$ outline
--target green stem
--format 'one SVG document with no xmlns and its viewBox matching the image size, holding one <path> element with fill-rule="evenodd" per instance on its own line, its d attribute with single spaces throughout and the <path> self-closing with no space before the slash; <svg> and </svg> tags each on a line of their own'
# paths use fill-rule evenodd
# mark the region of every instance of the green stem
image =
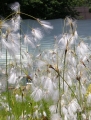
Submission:
<svg viewBox="0 0 91 120">
<path fill-rule="evenodd" d="M 8 80 L 8 73 L 7 68 L 8 70 L 7 65 L 8 67 L 7 63 L 8 63 L 7 59 L 8 53 L 7 52 L 7 48 L 6 51 L 6 76 L 7 88 L 6 87 L 7 91 L 7 94 L 9 107 L 10 119 L 11 120 L 11 116 L 10 107 L 10 95 L 9 90 L 8 87 L 9 89 Z"/>
<path fill-rule="evenodd" d="M 80 103 L 77 97 L 74 92 L 65 79 L 64 80 L 64 81 L 68 86 L 71 91 L 77 100 L 80 106 Z M 60 75 L 60 76 L 62 79 L 64 78 Z"/>
<path fill-rule="evenodd" d="M 20 14 L 23 14 L 27 16 L 36 20 L 38 19 L 33 16 L 26 13 L 20 12 Z"/>
<path fill-rule="evenodd" d="M 10 17 L 13 15 L 17 14 L 15 12 L 11 14 L 6 17 L 3 21 L 5 21 Z"/>
<path fill-rule="evenodd" d="M 60 75 L 58 74 L 59 81 L 58 79 L 59 83 L 59 106 L 58 104 L 59 108 L 60 115 L 61 117 L 61 94 L 60 81 Z M 57 51 L 57 69 L 59 73 L 58 64 L 58 49 Z"/>
<path fill-rule="evenodd" d="M 67 50 L 65 50 L 64 61 L 64 62 L 63 66 L 64 64 L 63 69 L 63 94 L 64 92 L 64 85 L 65 73 L 65 68 L 66 58 Z"/>
<path fill-rule="evenodd" d="M 22 92 L 22 104 L 23 108 L 22 106 L 23 109 L 22 110 L 23 120 L 24 120 L 24 103 L 23 105 L 24 102 L 23 98 L 24 100 L 23 90 Z"/>
<path fill-rule="evenodd" d="M 22 70 L 22 66 L 21 57 L 21 24 L 20 26 L 20 67 Z M 22 71 L 21 69 L 21 73 L 22 75 Z"/>
<path fill-rule="evenodd" d="M 77 100 L 80 106 L 80 103 L 77 97 L 72 89 L 65 79 L 64 80 L 64 81 L 68 86 L 71 91 Z M 56 70 L 54 71 L 58 73 L 58 77 L 59 75 L 63 80 L 63 78 L 59 72 L 60 71 L 58 71 L 50 65 L 49 67 L 53 69 L 54 70 Z"/>
<path fill-rule="evenodd" d="M 60 82 L 60 76 L 58 76 L 59 78 L 59 110 L 61 116 L 61 95 Z"/>
<path fill-rule="evenodd" d="M 79 98 L 80 102 L 80 105 L 82 105 L 82 100 L 81 89 L 81 83 L 79 79 L 79 94 L 80 100 Z"/>
</svg>

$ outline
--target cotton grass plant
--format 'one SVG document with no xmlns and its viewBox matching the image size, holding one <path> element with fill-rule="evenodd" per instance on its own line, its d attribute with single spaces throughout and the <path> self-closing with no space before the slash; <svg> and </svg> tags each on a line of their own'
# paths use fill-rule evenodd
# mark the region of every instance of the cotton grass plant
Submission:
<svg viewBox="0 0 91 120">
<path fill-rule="evenodd" d="M 11 10 L 12 8 L 13 13 L 4 19 L 0 20 L 0 42 L 2 46 L 6 51 L 6 66 L 4 72 L 0 78 L 0 120 L 91 120 L 91 86 L 90 82 L 91 76 L 90 77 L 91 69 L 90 67 L 91 63 L 91 52 L 89 46 L 83 40 L 83 38 L 78 37 L 77 29 L 76 20 L 68 17 L 64 19 L 64 24 L 63 33 L 55 38 L 55 44 L 53 49 L 41 51 L 38 51 L 37 55 L 31 54 L 27 51 L 22 51 L 22 44 L 29 47 L 37 48 L 38 46 L 37 42 L 41 40 L 44 35 L 41 29 L 37 28 L 32 28 L 31 26 L 27 26 L 30 28 L 30 35 L 25 34 L 22 30 L 21 24 L 22 20 L 20 16 L 22 14 L 26 15 L 28 14 L 20 12 L 20 6 L 18 2 L 14 2 L 16 3 L 10 5 Z M 53 29 L 51 24 L 36 18 L 31 15 L 27 15 L 35 20 L 42 26 L 44 30 Z M 12 57 L 12 61 L 8 62 L 8 53 Z M 27 83 L 23 84 L 22 82 L 24 78 L 27 79 Z M 19 53 L 21 54 L 18 57 L 17 54 Z M 7 84 L 6 88 L 5 86 L 6 82 Z M 7 81 L 5 82 L 2 81 Z"/>
</svg>

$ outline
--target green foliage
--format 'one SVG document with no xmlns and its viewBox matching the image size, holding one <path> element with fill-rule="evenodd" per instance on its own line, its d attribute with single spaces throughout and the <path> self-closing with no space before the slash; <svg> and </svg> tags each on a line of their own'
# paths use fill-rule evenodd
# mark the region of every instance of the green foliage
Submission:
<svg viewBox="0 0 91 120">
<path fill-rule="evenodd" d="M 80 0 L 79 2 L 76 0 L 71 0 L 73 1 L 67 0 L 50 0 L 52 1 L 48 0 L 18 0 L 19 4 L 20 2 L 21 7 L 21 11 L 26 13 L 29 14 L 30 14 L 38 18 L 45 19 L 51 19 L 62 18 L 66 18 L 64 17 L 69 16 L 75 17 L 79 14 L 73 9 L 75 8 L 72 8 L 78 4 L 80 4 L 85 0 Z M 8 4 L 15 2 L 15 0 L 3 0 L 5 1 L 0 1 L 0 6 L 1 4 L 0 11 L 0 15 L 4 16 L 4 17 L 10 14 L 11 12 L 9 8 L 8 9 Z M 23 15 L 20 17 L 25 18 L 29 18 Z"/>
<path fill-rule="evenodd" d="M 0 108 L 0 120 L 6 120 L 9 115 L 11 118 L 11 120 L 13 119 L 16 120 L 20 120 L 20 116 L 23 117 L 21 116 L 26 116 L 27 120 L 31 120 L 29 119 L 36 120 L 40 120 L 36 118 L 32 119 L 34 118 L 32 118 L 35 111 L 38 110 L 41 114 L 43 117 L 43 111 L 45 111 L 47 115 L 48 119 L 50 115 L 49 108 L 49 107 L 52 103 L 51 101 L 49 102 L 44 101 L 46 100 L 42 100 L 38 102 L 33 102 L 35 101 L 31 98 L 29 93 L 30 93 L 29 91 L 25 92 L 20 90 L 21 89 L 17 89 L 17 90 L 8 91 L 10 92 L 9 96 L 10 98 L 8 102 L 8 99 L 6 99 L 4 100 L 4 104 L 11 102 L 10 103 L 10 111 L 7 110 L 7 107 Z M 24 92 L 23 100 L 21 101 L 18 100 L 17 102 L 15 95 L 21 95 L 22 97 L 22 92 Z M 5 92 L 0 95 L 2 96 L 1 100 L 2 102 L 2 98 L 8 98 L 7 97 L 7 92 Z M 1 103 L 0 106 L 2 106 Z M 13 114 L 14 118 L 12 116 Z M 42 117 L 41 120 L 43 120 Z"/>
<path fill-rule="evenodd" d="M 66 16 L 70 16 L 74 17 L 78 14 L 77 13 L 74 9 L 74 8 L 69 5 L 71 5 L 69 1 L 69 0 L 68 1 L 66 0 L 67 1 L 63 0 L 65 1 L 61 0 L 60 2 L 57 0 L 50 0 L 52 1 L 46 0 L 40 0 L 32 1 L 34 0 L 27 2 L 26 1 L 26 5 L 24 2 L 24 6 L 21 7 L 21 11 L 25 12 L 26 13 L 30 14 L 38 18 L 45 19 L 52 19 L 61 18 L 65 18 Z"/>
<path fill-rule="evenodd" d="M 86 1 L 87 0 L 78 0 L 80 1 L 76 0 L 73 0 L 70 2 L 71 6 L 78 7 L 76 6 L 81 6 L 85 5 Z M 71 0 L 69 0 L 69 1 L 70 1 Z"/>
<path fill-rule="evenodd" d="M 79 15 L 75 9 L 74 8 L 74 7 L 79 6 L 90 6 L 91 0 L 78 0 L 80 1 L 76 0 L 51 0 L 52 1 L 48 0 L 18 0 L 19 4 L 20 2 L 21 7 L 21 11 L 36 17 L 38 18 L 45 19 L 50 19 L 65 18 L 67 16 L 75 17 Z M 13 3 L 14 2 L 16 1 L 14 0 L 3 0 L 5 1 L 0 1 L 0 6 L 1 4 L 0 11 L 0 15 L 5 17 L 11 13 L 10 9 L 9 8 L 9 4 Z M 25 16 L 23 16 L 25 15 L 20 16 L 25 19 L 30 18 Z"/>
</svg>

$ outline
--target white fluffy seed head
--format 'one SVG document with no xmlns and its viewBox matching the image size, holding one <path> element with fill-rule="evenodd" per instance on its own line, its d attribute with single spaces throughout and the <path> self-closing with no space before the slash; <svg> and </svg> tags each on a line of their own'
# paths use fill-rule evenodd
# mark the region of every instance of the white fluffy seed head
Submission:
<svg viewBox="0 0 91 120">
<path fill-rule="evenodd" d="M 37 40 L 41 40 L 43 38 L 43 34 L 39 28 L 32 28 L 32 32 L 31 32 L 34 37 L 35 37 L 35 42 Z"/>
<path fill-rule="evenodd" d="M 70 103 L 68 107 L 68 112 L 70 115 L 70 116 L 74 117 L 74 114 L 78 111 L 76 110 L 81 110 L 81 109 L 76 99 L 73 99 Z"/>
<path fill-rule="evenodd" d="M 17 77 L 15 68 L 12 68 L 10 72 L 10 75 L 8 80 L 9 84 L 15 84 L 16 83 Z"/>
<path fill-rule="evenodd" d="M 43 91 L 38 87 L 36 87 L 32 93 L 31 95 L 36 102 L 39 101 L 43 98 Z"/>
<path fill-rule="evenodd" d="M 14 2 L 16 3 L 10 4 L 10 7 L 13 11 L 18 12 L 19 12 L 20 8 L 20 4 L 18 2 Z"/>
<path fill-rule="evenodd" d="M 46 29 L 53 29 L 53 27 L 49 22 L 38 19 L 37 20 L 42 26 L 43 27 Z"/>
<path fill-rule="evenodd" d="M 61 120 L 61 118 L 59 114 L 57 113 L 51 115 L 51 120 Z"/>
<path fill-rule="evenodd" d="M 80 58 L 81 56 L 83 59 L 84 55 L 85 57 L 88 52 L 88 44 L 87 46 L 84 42 L 80 42 L 80 43 L 77 48 L 77 52 Z"/>
<path fill-rule="evenodd" d="M 56 113 L 57 107 L 57 105 L 51 105 L 49 108 L 49 109 L 52 114 L 55 113 Z"/>
<path fill-rule="evenodd" d="M 24 43 L 27 45 L 29 45 L 33 47 L 34 49 L 35 46 L 30 36 L 29 35 L 25 35 L 24 38 Z"/>
</svg>

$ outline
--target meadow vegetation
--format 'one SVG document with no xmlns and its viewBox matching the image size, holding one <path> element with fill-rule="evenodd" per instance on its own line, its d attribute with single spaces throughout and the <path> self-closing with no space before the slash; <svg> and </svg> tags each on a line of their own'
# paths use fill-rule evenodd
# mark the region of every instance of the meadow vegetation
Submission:
<svg viewBox="0 0 91 120">
<path fill-rule="evenodd" d="M 39 44 L 37 44 L 43 37 L 44 34 L 43 31 L 48 31 L 48 29 L 52 30 L 53 28 L 50 23 L 27 14 L 20 11 L 20 6 L 18 2 L 14 2 L 16 3 L 9 5 L 13 12 L 8 17 L 0 19 L 0 46 L 6 50 L 6 63 L 4 68 L 1 67 L 0 88 L 0 120 L 91 120 L 91 62 L 91 51 L 89 45 L 83 41 L 84 38 L 79 38 L 77 31 L 77 27 L 76 20 L 69 17 L 64 18 L 64 24 L 63 33 L 60 33 L 60 35 L 55 37 L 55 41 L 54 48 L 42 51 L 38 51 L 37 55 L 30 54 L 29 51 L 21 51 L 21 47 L 23 43 L 26 47 L 32 47 L 35 49 L 39 47 Z M 39 28 L 33 28 L 29 25 L 30 31 L 30 35 L 26 35 L 22 30 L 21 25 L 22 20 L 20 14 L 26 15 L 35 20 L 42 26 L 42 30 Z M 9 63 L 7 59 L 9 53 L 12 58 L 11 60 Z M 24 84 L 22 83 L 23 79 L 28 81 Z M 20 56 L 17 57 L 17 53 L 20 53 Z"/>
</svg>

